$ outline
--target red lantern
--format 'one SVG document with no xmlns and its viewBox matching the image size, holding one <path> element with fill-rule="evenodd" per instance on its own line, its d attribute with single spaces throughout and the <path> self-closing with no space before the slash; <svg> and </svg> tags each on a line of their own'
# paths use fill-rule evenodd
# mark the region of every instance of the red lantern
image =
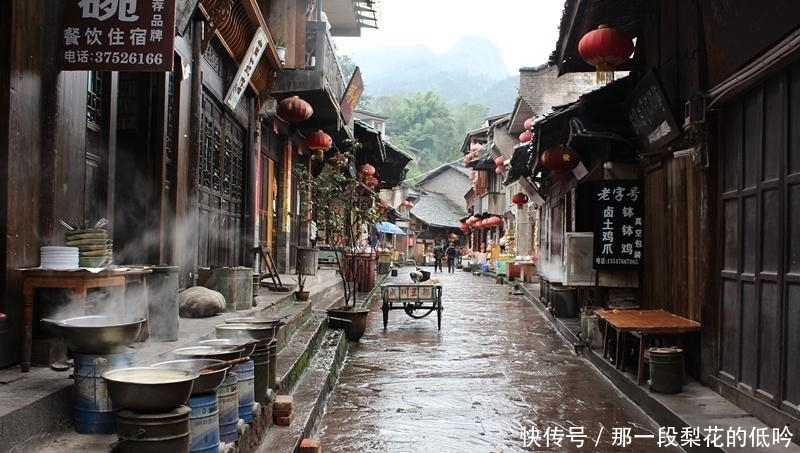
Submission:
<svg viewBox="0 0 800 453">
<path fill-rule="evenodd" d="M 306 137 L 305 142 L 308 148 L 315 151 L 320 150 L 324 151 L 328 149 L 332 146 L 332 138 L 326 133 L 320 130 L 317 130 Z"/>
<path fill-rule="evenodd" d="M 580 162 L 579 156 L 575 151 L 568 147 L 562 146 L 549 149 L 542 153 L 541 158 L 542 165 L 551 170 L 559 172 L 563 172 L 570 171 L 578 166 Z"/>
<path fill-rule="evenodd" d="M 459 227 L 459 228 L 461 231 L 466 233 L 469 229 L 469 227 L 466 223 L 462 222 Z"/>
<path fill-rule="evenodd" d="M 526 119 L 524 123 L 524 127 L 526 130 L 530 130 L 532 127 L 533 123 L 535 119 L 534 117 L 529 117 L 531 118 Z"/>
<path fill-rule="evenodd" d="M 494 162 L 495 162 L 496 166 L 500 167 L 504 166 L 505 162 L 505 160 L 504 156 L 501 155 L 496 158 Z"/>
<path fill-rule="evenodd" d="M 466 220 L 466 224 L 469 226 L 473 226 L 474 227 L 476 222 L 481 219 L 475 216 L 471 216 Z"/>
<path fill-rule="evenodd" d="M 282 100 L 278 105 L 276 111 L 277 115 L 284 120 L 291 123 L 295 123 L 303 121 L 311 117 L 313 113 L 313 109 L 309 103 L 298 96 L 292 96 Z"/>
<path fill-rule="evenodd" d="M 532 138 L 532 134 L 530 130 L 528 129 L 519 134 L 519 139 L 520 143 L 522 143 L 529 142 Z"/>
<path fill-rule="evenodd" d="M 497 175 L 501 175 L 505 172 L 504 167 L 500 166 L 496 167 L 495 171 Z"/>
<path fill-rule="evenodd" d="M 364 184 L 370 187 L 375 187 L 379 184 L 379 180 L 376 177 L 372 176 L 368 176 L 364 178 Z"/>
<path fill-rule="evenodd" d="M 513 195 L 511 199 L 512 203 L 513 203 L 519 207 L 523 205 L 528 202 L 528 197 L 525 193 L 519 192 L 514 195 Z"/>
<path fill-rule="evenodd" d="M 359 167 L 359 169 L 360 173 L 365 176 L 371 176 L 375 174 L 375 167 L 369 164 L 365 164 Z"/>
<path fill-rule="evenodd" d="M 597 82 L 607 82 L 613 80 L 613 68 L 624 62 L 630 57 L 634 50 L 633 42 L 625 32 L 600 24 L 597 29 L 591 31 L 582 37 L 578 45 L 578 51 L 583 60 L 597 68 Z"/>
</svg>

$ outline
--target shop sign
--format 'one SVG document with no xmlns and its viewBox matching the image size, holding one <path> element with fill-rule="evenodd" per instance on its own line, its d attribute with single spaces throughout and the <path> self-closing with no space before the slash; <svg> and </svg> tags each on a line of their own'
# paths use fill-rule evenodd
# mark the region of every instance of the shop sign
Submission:
<svg viewBox="0 0 800 453">
<path fill-rule="evenodd" d="M 253 37 L 243 60 L 239 67 L 231 85 L 225 97 L 224 102 L 231 110 L 235 110 L 241 97 L 245 91 L 254 73 L 260 59 L 269 42 L 266 35 L 260 26 Z"/>
<path fill-rule="evenodd" d="M 664 146 L 679 136 L 681 131 L 675 120 L 667 101 L 652 69 L 637 85 L 631 94 L 627 102 L 627 118 L 642 147 L 646 151 L 654 151 Z"/>
<path fill-rule="evenodd" d="M 342 117 L 346 123 L 349 123 L 353 113 L 359 101 L 364 89 L 363 81 L 361 75 L 359 67 L 356 67 L 340 102 L 340 109 Z"/>
<path fill-rule="evenodd" d="M 61 37 L 60 64 L 61 70 L 163 72 L 172 70 L 175 27 L 175 0 L 66 0 L 64 10 L 63 31 Z"/>
<path fill-rule="evenodd" d="M 603 269 L 638 268 L 642 263 L 644 224 L 644 204 L 641 180 L 607 180 L 592 183 L 592 192 L 594 208 L 594 242 L 593 269 Z"/>
</svg>

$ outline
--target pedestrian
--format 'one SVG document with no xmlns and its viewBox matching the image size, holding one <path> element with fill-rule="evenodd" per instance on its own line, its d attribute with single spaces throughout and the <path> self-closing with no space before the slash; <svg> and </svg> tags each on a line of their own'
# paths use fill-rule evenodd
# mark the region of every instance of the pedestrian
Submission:
<svg viewBox="0 0 800 453">
<path fill-rule="evenodd" d="M 438 243 L 436 243 L 433 250 L 434 264 L 434 272 L 442 271 L 442 261 L 444 253 L 442 246 Z"/>
<path fill-rule="evenodd" d="M 450 242 L 446 250 L 447 259 L 448 267 L 448 273 L 453 273 L 455 269 L 455 265 L 457 250 L 453 242 Z"/>
</svg>

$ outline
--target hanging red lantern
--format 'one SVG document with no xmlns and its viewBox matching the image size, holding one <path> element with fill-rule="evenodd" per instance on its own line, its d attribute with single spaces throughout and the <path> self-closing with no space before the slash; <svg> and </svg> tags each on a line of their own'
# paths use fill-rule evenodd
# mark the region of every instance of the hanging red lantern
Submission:
<svg viewBox="0 0 800 453">
<path fill-rule="evenodd" d="M 360 173 L 365 176 L 370 176 L 374 175 L 376 170 L 375 167 L 369 164 L 364 164 L 359 167 L 359 169 Z"/>
<path fill-rule="evenodd" d="M 496 165 L 496 166 L 500 167 L 504 166 L 505 162 L 505 160 L 504 156 L 500 155 L 502 156 L 498 156 L 494 161 Z"/>
<path fill-rule="evenodd" d="M 513 203 L 519 207 L 523 205 L 528 202 L 528 197 L 525 193 L 519 192 L 515 194 L 514 194 L 511 199 L 512 203 Z"/>
<path fill-rule="evenodd" d="M 564 146 L 557 146 L 559 147 L 549 149 L 542 153 L 541 158 L 542 165 L 551 170 L 558 172 L 565 172 L 570 171 L 577 167 L 580 162 L 580 157 L 575 151 L 568 147 Z"/>
<path fill-rule="evenodd" d="M 466 220 L 466 224 L 469 226 L 470 226 L 474 227 L 476 222 L 481 219 L 475 216 L 471 216 Z"/>
<path fill-rule="evenodd" d="M 291 123 L 295 123 L 303 121 L 309 118 L 313 115 L 313 108 L 308 102 L 295 95 L 284 99 L 277 106 L 276 111 L 277 115 L 284 120 Z"/>
<path fill-rule="evenodd" d="M 328 149 L 332 146 L 332 138 L 328 134 L 321 130 L 317 130 L 306 137 L 305 142 L 308 148 L 315 151 L 320 150 L 324 151 Z"/>
<path fill-rule="evenodd" d="M 519 139 L 520 143 L 523 143 L 531 141 L 532 137 L 532 132 L 528 129 L 519 134 Z"/>
<path fill-rule="evenodd" d="M 370 187 L 375 187 L 379 184 L 379 180 L 375 177 L 373 176 L 366 176 L 364 180 L 364 184 Z"/>
<path fill-rule="evenodd" d="M 613 69 L 628 59 L 634 51 L 634 46 L 630 37 L 623 31 L 601 24 L 598 28 L 587 33 L 582 37 L 578 45 L 578 52 L 583 60 L 597 68 L 597 82 L 608 82 L 613 80 Z"/>
<path fill-rule="evenodd" d="M 529 117 L 531 118 L 526 119 L 524 123 L 524 129 L 529 130 L 532 128 L 535 118 L 533 117 Z"/>
<path fill-rule="evenodd" d="M 500 166 L 496 167 L 495 171 L 497 175 L 501 175 L 505 172 L 504 167 Z"/>
</svg>

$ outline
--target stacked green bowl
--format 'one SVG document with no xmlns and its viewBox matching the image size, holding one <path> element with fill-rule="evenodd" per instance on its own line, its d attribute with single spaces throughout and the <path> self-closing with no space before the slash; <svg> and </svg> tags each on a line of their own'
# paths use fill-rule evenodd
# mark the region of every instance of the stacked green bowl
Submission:
<svg viewBox="0 0 800 453">
<path fill-rule="evenodd" d="M 111 263 L 112 255 L 112 243 L 109 239 L 107 230 L 103 229 L 76 229 L 66 233 L 66 245 L 79 248 L 79 266 L 92 268 L 103 267 Z"/>
</svg>

